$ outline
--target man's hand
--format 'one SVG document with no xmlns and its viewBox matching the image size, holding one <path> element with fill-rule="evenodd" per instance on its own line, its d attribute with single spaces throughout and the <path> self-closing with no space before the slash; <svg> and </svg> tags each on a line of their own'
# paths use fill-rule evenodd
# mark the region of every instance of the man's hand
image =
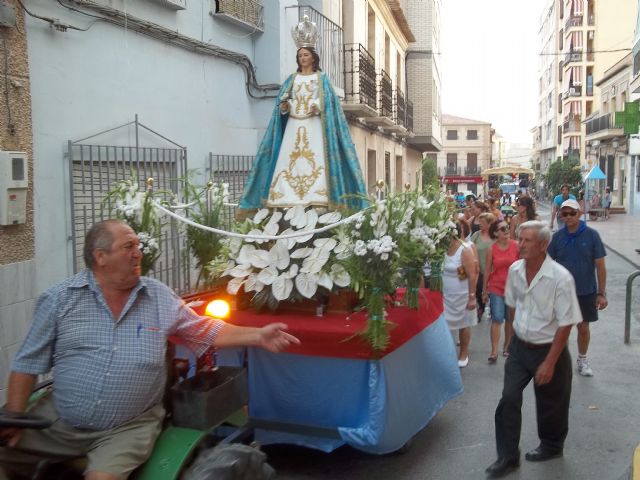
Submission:
<svg viewBox="0 0 640 480">
<path fill-rule="evenodd" d="M 536 372 L 535 377 L 535 384 L 539 386 L 544 385 L 550 382 L 554 374 L 555 368 L 555 364 L 545 360 L 539 366 Z"/>
<path fill-rule="evenodd" d="M 598 294 L 596 298 L 596 305 L 598 310 L 603 310 L 608 307 L 608 302 L 607 298 L 603 295 L 602 294 Z"/>
<path fill-rule="evenodd" d="M 286 324 L 280 323 L 273 323 L 260 328 L 257 332 L 258 338 L 258 346 L 272 352 L 277 353 L 287 348 L 292 344 L 300 344 L 300 340 L 294 336 L 284 331 L 288 328 Z"/>
<path fill-rule="evenodd" d="M 317 104 L 313 103 L 312 103 L 310 107 L 310 111 L 312 115 L 319 115 L 319 108 Z"/>
<path fill-rule="evenodd" d="M 22 429 L 16 428 L 2 428 L 0 431 L 0 445 L 5 445 L 12 448 L 16 446 L 20 439 L 22 433 Z"/>
</svg>

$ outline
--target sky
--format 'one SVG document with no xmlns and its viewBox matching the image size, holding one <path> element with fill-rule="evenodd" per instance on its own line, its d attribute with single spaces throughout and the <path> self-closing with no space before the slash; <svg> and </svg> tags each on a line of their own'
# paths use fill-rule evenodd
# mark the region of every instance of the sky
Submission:
<svg viewBox="0 0 640 480">
<path fill-rule="evenodd" d="M 537 124 L 538 108 L 538 67 L 540 46 L 538 36 L 540 16 L 549 0 L 442 0 L 441 31 L 441 47 L 442 113 L 488 122 L 510 143 L 531 143 L 532 137 L 530 130 Z"/>
</svg>

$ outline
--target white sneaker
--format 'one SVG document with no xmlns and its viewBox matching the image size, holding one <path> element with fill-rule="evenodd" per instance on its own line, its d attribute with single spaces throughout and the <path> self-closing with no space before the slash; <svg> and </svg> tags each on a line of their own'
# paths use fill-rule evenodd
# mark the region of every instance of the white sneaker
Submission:
<svg viewBox="0 0 640 480">
<path fill-rule="evenodd" d="M 585 358 L 580 358 L 580 356 L 577 360 L 577 365 L 578 373 L 582 376 L 590 377 L 593 376 L 593 371 L 589 365 L 588 361 L 585 356 Z"/>
</svg>

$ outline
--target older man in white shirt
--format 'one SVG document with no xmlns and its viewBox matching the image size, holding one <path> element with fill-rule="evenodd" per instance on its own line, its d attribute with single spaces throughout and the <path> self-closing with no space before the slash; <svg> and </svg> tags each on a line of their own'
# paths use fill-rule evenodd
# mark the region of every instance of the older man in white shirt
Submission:
<svg viewBox="0 0 640 480">
<path fill-rule="evenodd" d="M 566 345 L 572 327 L 582 321 L 573 278 L 570 272 L 550 258 L 546 253 L 551 235 L 550 228 L 540 221 L 528 221 L 519 226 L 519 246 L 522 259 L 510 266 L 505 293 L 509 321 L 513 322 L 514 335 L 509 348 L 509 356 L 505 364 L 505 371 L 503 393 L 495 413 L 496 439 L 498 458 L 486 471 L 490 478 L 501 477 L 519 467 L 520 453 L 519 448 L 523 391 L 533 378 L 538 428 L 540 445 L 526 454 L 525 458 L 530 461 L 543 461 L 562 456 L 564 443 L 568 430 L 568 412 L 570 401 L 572 375 L 571 358 Z"/>
</svg>

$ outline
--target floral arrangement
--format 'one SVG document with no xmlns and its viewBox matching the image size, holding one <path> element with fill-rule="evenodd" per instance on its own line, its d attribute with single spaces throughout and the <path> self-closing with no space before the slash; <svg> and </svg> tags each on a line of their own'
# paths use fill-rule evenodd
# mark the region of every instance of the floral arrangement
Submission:
<svg viewBox="0 0 640 480">
<path fill-rule="evenodd" d="M 184 187 L 183 192 L 188 206 L 185 210 L 185 214 L 193 221 L 201 225 L 227 230 L 230 226 L 225 206 L 229 203 L 229 185 L 225 183 L 216 183 L 209 181 L 205 187 L 197 187 L 188 176 L 184 181 Z M 197 290 L 202 287 L 207 288 L 212 286 L 215 279 L 207 266 L 219 256 L 226 246 L 223 236 L 187 224 L 186 235 L 189 248 L 188 253 L 194 257 L 198 271 L 195 288 Z"/>
<path fill-rule="evenodd" d="M 282 301 L 296 302 L 305 299 L 320 299 L 335 289 L 348 286 L 352 281 L 339 260 L 345 258 L 348 246 L 336 236 L 311 233 L 293 238 L 273 240 L 255 239 L 242 240 L 235 238 L 227 240 L 224 255 L 209 264 L 209 268 L 214 275 L 231 278 L 227 285 L 227 292 L 236 296 L 241 290 L 252 295 L 251 303 L 258 311 L 267 308 L 275 310 Z M 264 235 L 271 236 L 311 231 L 319 227 L 337 222 L 343 217 L 339 212 L 320 213 L 314 209 L 297 206 L 284 211 L 260 209 L 254 217 L 237 226 L 239 232 L 257 236 Z"/>
<path fill-rule="evenodd" d="M 359 295 L 368 311 L 368 325 L 365 334 L 374 350 L 383 350 L 387 347 L 389 325 L 386 319 L 386 301 L 394 296 L 397 286 L 403 285 L 407 287 L 406 301 L 409 307 L 418 309 L 418 292 L 424 264 L 430 259 L 443 255 L 455 230 L 455 224 L 450 220 L 451 214 L 445 198 L 439 193 L 414 191 L 389 195 L 384 199 L 376 200 L 373 207 L 362 212 L 353 225 L 342 229 L 341 234 L 347 239 L 343 242 L 349 246 L 346 258 L 342 263 L 352 280 L 350 285 Z"/>
<path fill-rule="evenodd" d="M 161 218 L 157 215 L 152 203 L 157 196 L 167 192 L 154 192 L 151 188 L 142 193 L 139 188 L 139 183 L 136 177 L 132 176 L 129 180 L 123 180 L 116 182 L 112 189 L 108 192 L 102 203 L 108 205 L 110 214 L 121 220 L 125 221 L 136 233 L 140 242 L 140 249 L 143 254 L 141 265 L 141 274 L 146 275 L 153 267 L 160 254 L 160 237 L 163 224 Z"/>
</svg>

